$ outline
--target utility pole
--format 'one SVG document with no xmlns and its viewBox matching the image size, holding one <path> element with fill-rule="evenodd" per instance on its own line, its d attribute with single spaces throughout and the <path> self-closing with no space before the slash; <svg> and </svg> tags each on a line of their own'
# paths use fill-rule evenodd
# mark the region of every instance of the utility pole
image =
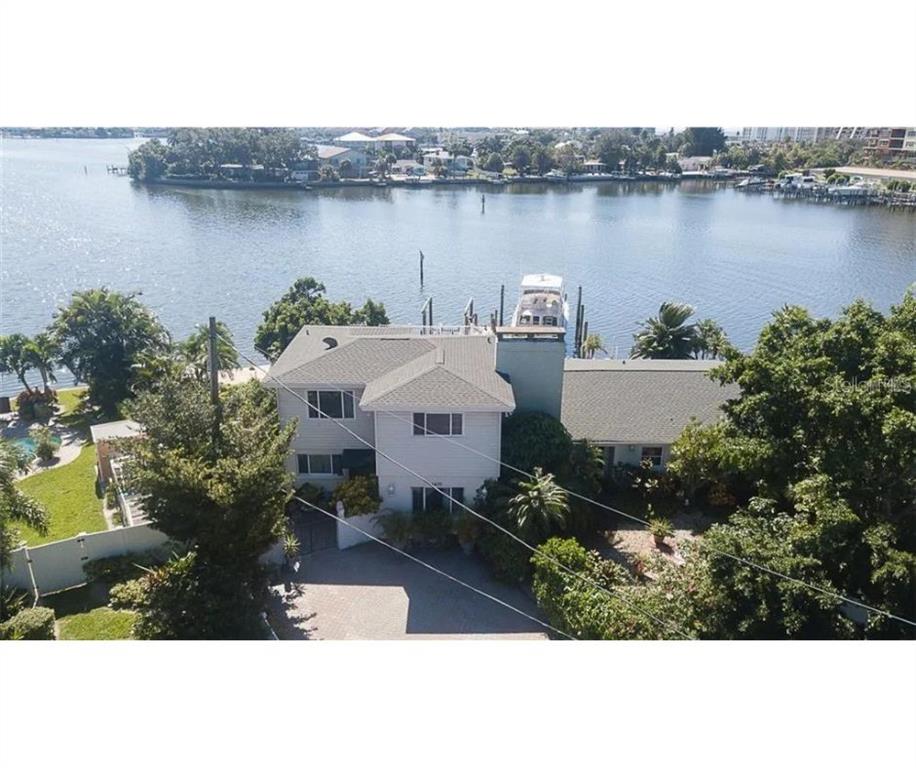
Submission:
<svg viewBox="0 0 916 768">
<path fill-rule="evenodd" d="M 215 415 L 213 431 L 213 439 L 215 445 L 218 439 L 221 416 L 219 396 L 219 368 L 217 350 L 217 333 L 216 318 L 210 315 L 209 321 L 208 356 L 208 368 L 210 380 L 210 388 L 211 400 L 215 409 Z"/>
</svg>

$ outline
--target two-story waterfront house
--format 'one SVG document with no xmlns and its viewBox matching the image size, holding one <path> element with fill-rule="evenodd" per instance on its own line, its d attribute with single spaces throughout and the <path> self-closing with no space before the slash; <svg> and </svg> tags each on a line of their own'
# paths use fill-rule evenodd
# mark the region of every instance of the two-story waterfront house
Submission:
<svg viewBox="0 0 916 768">
<path fill-rule="evenodd" d="M 447 490 L 453 498 L 470 502 L 484 481 L 499 475 L 499 465 L 492 457 L 500 457 L 502 417 L 516 409 L 512 386 L 496 370 L 496 336 L 480 328 L 459 329 L 452 335 L 411 327 L 355 327 L 305 326 L 272 367 L 263 385 L 276 389 L 281 422 L 296 418 L 299 423 L 288 465 L 298 485 L 307 481 L 330 489 L 347 476 L 360 473 L 377 474 L 383 508 L 417 511 L 442 502 L 442 495 L 429 488 L 405 467 Z M 453 440 L 475 449 L 480 454 L 461 448 Z"/>
</svg>

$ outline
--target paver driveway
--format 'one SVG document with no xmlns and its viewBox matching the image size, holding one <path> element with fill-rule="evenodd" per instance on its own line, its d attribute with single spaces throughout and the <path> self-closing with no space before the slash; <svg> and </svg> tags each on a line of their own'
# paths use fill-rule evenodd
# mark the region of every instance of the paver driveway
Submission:
<svg viewBox="0 0 916 768">
<path fill-rule="evenodd" d="M 302 558 L 299 571 L 293 579 L 274 587 L 269 620 L 281 639 L 546 639 L 546 634 L 541 626 L 375 543 L 368 543 L 345 551 L 325 550 Z M 476 558 L 465 556 L 459 549 L 441 552 L 422 551 L 418 556 L 438 568 L 530 614 L 541 618 L 532 600 L 519 589 L 494 581 Z"/>
</svg>

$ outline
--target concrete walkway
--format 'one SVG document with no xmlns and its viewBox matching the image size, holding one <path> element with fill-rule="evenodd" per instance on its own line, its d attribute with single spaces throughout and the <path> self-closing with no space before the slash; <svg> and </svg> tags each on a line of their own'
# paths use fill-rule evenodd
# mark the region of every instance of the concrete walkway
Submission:
<svg viewBox="0 0 916 768">
<path fill-rule="evenodd" d="M 423 639 L 504 639 L 521 640 L 546 639 L 546 633 L 540 625 L 373 542 L 346 550 L 325 550 L 302 558 L 298 574 L 289 582 L 274 587 L 269 619 L 280 639 L 382 639 L 386 640 Z M 446 551 L 422 551 L 414 554 L 434 566 L 534 616 L 541 618 L 533 601 L 518 588 L 496 582 L 486 572 L 481 562 L 454 549 Z"/>
</svg>

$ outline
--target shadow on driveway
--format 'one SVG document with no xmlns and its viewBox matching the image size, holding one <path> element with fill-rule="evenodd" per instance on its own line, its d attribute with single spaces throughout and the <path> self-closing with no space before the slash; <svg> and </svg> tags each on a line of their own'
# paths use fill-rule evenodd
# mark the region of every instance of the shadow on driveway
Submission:
<svg viewBox="0 0 916 768">
<path fill-rule="evenodd" d="M 274 587 L 270 616 L 271 624 L 281 639 L 546 639 L 545 630 L 538 624 L 375 543 L 368 543 L 345 551 L 326 550 L 301 558 L 299 571 L 291 579 Z M 421 559 L 531 615 L 541 618 L 535 604 L 521 589 L 494 581 L 477 558 L 467 556 L 457 549 L 443 551 L 423 551 L 415 554 Z"/>
</svg>

